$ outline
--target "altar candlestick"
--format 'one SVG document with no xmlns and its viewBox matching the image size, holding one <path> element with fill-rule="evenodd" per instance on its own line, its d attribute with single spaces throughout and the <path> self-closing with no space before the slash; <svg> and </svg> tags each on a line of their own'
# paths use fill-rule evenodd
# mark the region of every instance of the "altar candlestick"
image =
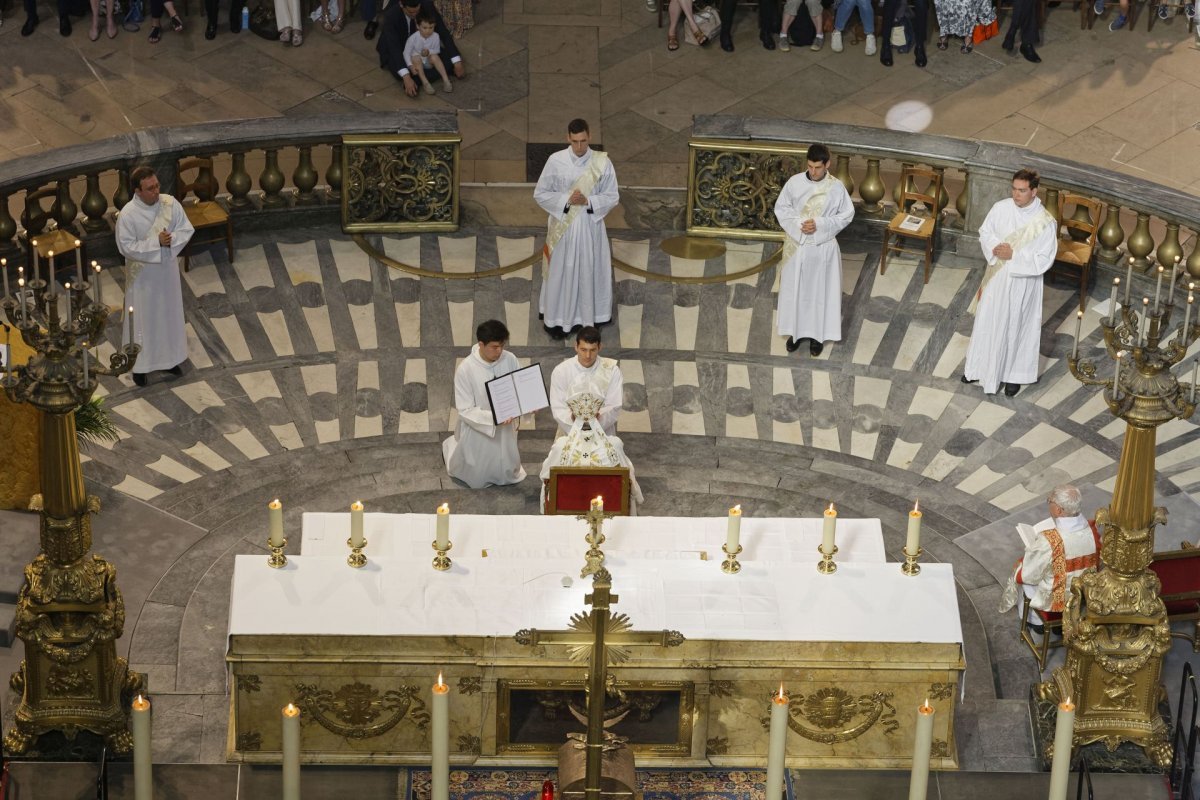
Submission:
<svg viewBox="0 0 1200 800">
<path fill-rule="evenodd" d="M 1074 344 L 1072 354 L 1072 359 L 1077 359 L 1081 332 L 1081 328 L 1084 311 L 1077 311 Z"/>
<path fill-rule="evenodd" d="M 1157 314 L 1160 308 L 1160 301 L 1161 285 L 1163 280 L 1164 270 L 1164 266 L 1158 265 L 1157 270 L 1156 287 L 1154 305 L 1154 313 Z"/>
<path fill-rule="evenodd" d="M 1121 368 L 1121 360 L 1125 351 L 1121 351 L 1116 354 L 1112 390 L 1114 400 L 1119 398 L 1119 379 Z"/>
<path fill-rule="evenodd" d="M 26 315 L 24 297 L 24 292 L 25 280 L 22 278 L 18 278 L 18 294 L 19 306 L 21 313 L 21 323 L 24 324 L 26 320 Z"/>
<path fill-rule="evenodd" d="M 828 555 L 832 555 L 835 542 L 835 533 L 837 517 L 837 512 L 834 503 L 831 502 L 828 507 L 824 512 L 823 532 L 821 548 L 823 554 Z"/>
<path fill-rule="evenodd" d="M 740 504 L 729 509 L 727 527 L 727 540 L 726 547 L 727 551 L 731 553 L 736 552 L 740 544 L 740 528 L 742 516 L 742 512 Z"/>
<path fill-rule="evenodd" d="M 1181 342 L 1186 341 L 1187 336 L 1190 324 L 1190 318 L 1194 301 L 1194 295 L 1189 293 L 1185 310 L 1185 318 L 1180 337 Z"/>
<path fill-rule="evenodd" d="M 443 503 L 437 508 L 436 525 L 436 539 L 437 549 L 444 551 L 448 549 L 449 535 L 449 517 L 450 511 L 447 503 Z"/>
<path fill-rule="evenodd" d="M 1147 343 L 1147 330 L 1149 314 L 1148 312 L 1149 298 L 1143 297 L 1143 306 L 1138 335 L 1137 345 L 1144 347 Z"/>
<path fill-rule="evenodd" d="M 101 303 L 102 294 L 100 277 L 101 273 L 101 269 L 96 261 L 92 261 L 91 266 L 94 272 L 94 278 L 93 295 L 96 305 Z"/>
<path fill-rule="evenodd" d="M 1178 268 L 1180 261 L 1180 256 L 1176 255 L 1173 261 L 1172 269 L 1168 291 L 1168 304 L 1173 304 L 1172 302 L 1174 286 L 1176 280 Z"/>
<path fill-rule="evenodd" d="M 436 684 L 432 686 L 431 722 L 431 800 L 449 800 L 449 716 L 448 711 L 449 687 L 443 680 L 440 672 Z"/>
<path fill-rule="evenodd" d="M 364 507 L 361 501 L 356 501 L 350 506 L 351 514 L 350 548 L 362 548 L 364 539 L 363 529 L 364 513 L 363 515 Z"/>
<path fill-rule="evenodd" d="M 134 327 L 134 306 L 128 306 L 128 333 L 129 339 L 128 344 L 131 345 L 135 342 Z"/>
<path fill-rule="evenodd" d="M 1110 325 L 1115 324 L 1116 309 L 1118 304 L 1117 297 L 1121 280 L 1119 277 L 1114 279 L 1112 293 L 1110 301 L 1110 310 L 1109 321 Z"/>
<path fill-rule="evenodd" d="M 277 498 L 269 502 L 269 545 L 272 547 L 284 547 L 283 515 L 281 502 Z"/>
<path fill-rule="evenodd" d="M 1049 800 L 1066 800 L 1072 752 L 1073 728 L 1075 713 L 1075 707 L 1070 698 L 1059 704 L 1057 711 L 1049 794 Z"/>
<path fill-rule="evenodd" d="M 140 693 L 131 703 L 131 729 L 134 753 L 134 800 L 151 800 L 153 796 L 151 749 L 151 702 Z"/>
<path fill-rule="evenodd" d="M 48 272 L 46 280 L 48 287 L 52 287 L 55 281 L 55 267 L 54 265 L 55 251 L 49 249 L 48 254 L 48 263 L 47 270 Z"/>
<path fill-rule="evenodd" d="M 71 321 L 73 317 L 72 310 L 71 287 L 70 283 L 65 283 L 66 309 L 66 320 L 67 322 Z"/>
<path fill-rule="evenodd" d="M 76 285 L 81 285 L 83 282 L 82 254 L 81 241 L 77 239 L 74 242 L 75 247 L 77 274 L 77 280 Z"/>
<path fill-rule="evenodd" d="M 290 702 L 282 710 L 282 731 L 281 736 L 282 748 L 282 800 L 300 800 L 300 709 Z"/>
<path fill-rule="evenodd" d="M 1128 260 L 1127 272 L 1125 279 L 1126 283 L 1125 294 L 1125 305 L 1128 306 L 1130 299 L 1130 295 L 1132 283 L 1132 272 L 1135 258 L 1131 256 Z"/>
<path fill-rule="evenodd" d="M 590 501 L 590 511 L 598 511 L 602 512 L 604 509 L 604 502 L 602 496 L 597 496 Z"/>
<path fill-rule="evenodd" d="M 925 800 L 927 793 L 927 789 L 935 711 L 929 704 L 928 697 L 917 711 L 915 738 L 909 793 L 909 800 Z"/>
<path fill-rule="evenodd" d="M 913 509 L 909 513 L 907 536 L 905 551 L 912 556 L 916 556 L 920 545 L 920 534 L 922 519 L 923 515 L 919 508 L 919 501 L 915 501 Z"/>
<path fill-rule="evenodd" d="M 772 701 L 770 719 L 765 800 L 780 800 L 783 796 L 783 782 L 786 753 L 786 737 L 788 725 L 789 698 L 784 692 L 782 682 L 778 693 L 772 696 Z"/>
<path fill-rule="evenodd" d="M 10 294 L 8 270 L 7 269 L 7 260 L 4 258 L 0 258 L 0 270 L 3 274 L 4 297 L 7 298 Z"/>
<path fill-rule="evenodd" d="M 39 280 L 39 253 L 37 249 L 37 241 L 33 240 L 31 243 L 32 247 L 33 263 L 32 281 L 35 283 Z"/>
</svg>

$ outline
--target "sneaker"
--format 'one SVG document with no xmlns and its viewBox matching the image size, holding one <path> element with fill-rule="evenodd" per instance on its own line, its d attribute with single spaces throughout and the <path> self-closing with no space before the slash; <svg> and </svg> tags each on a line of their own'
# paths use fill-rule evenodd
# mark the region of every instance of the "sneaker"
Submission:
<svg viewBox="0 0 1200 800">
<path fill-rule="evenodd" d="M 787 34 L 780 34 L 779 37 L 778 49 L 781 51 L 786 52 L 790 51 L 790 44 L 788 39 Z"/>
<path fill-rule="evenodd" d="M 444 83 L 443 91 L 446 93 L 453 93 L 453 86 L 448 80 L 442 83 Z"/>
<path fill-rule="evenodd" d="M 435 94 L 435 88 L 431 83 L 427 82 L 424 85 L 424 93 L 431 95 Z"/>
<path fill-rule="evenodd" d="M 877 51 L 875 35 L 871 34 L 866 34 L 865 39 L 866 40 L 865 47 L 865 55 L 869 57 L 875 55 Z"/>
<path fill-rule="evenodd" d="M 1093 7 L 1093 10 L 1096 15 L 1099 16 L 1103 15 L 1105 8 L 1105 0 L 1095 0 Z"/>
<path fill-rule="evenodd" d="M 1170 16 L 1170 8 L 1165 5 L 1160 5 L 1157 12 L 1160 19 L 1163 20 L 1167 20 Z"/>
<path fill-rule="evenodd" d="M 1194 19 L 1197 14 L 1197 4 L 1193 2 L 1193 3 L 1185 7 L 1185 16 L 1189 19 Z"/>
<path fill-rule="evenodd" d="M 833 31 L 831 38 L 831 48 L 833 52 L 839 53 L 843 52 L 843 48 L 842 31 Z"/>
<path fill-rule="evenodd" d="M 815 38 L 809 50 L 816 51 L 820 51 L 824 44 L 824 39 L 823 35 L 819 35 L 815 37 Z"/>
<path fill-rule="evenodd" d="M 1127 21 L 1126 15 L 1122 14 L 1118 14 L 1114 20 L 1110 23 L 1109 28 L 1110 31 L 1115 31 L 1124 27 Z"/>
</svg>

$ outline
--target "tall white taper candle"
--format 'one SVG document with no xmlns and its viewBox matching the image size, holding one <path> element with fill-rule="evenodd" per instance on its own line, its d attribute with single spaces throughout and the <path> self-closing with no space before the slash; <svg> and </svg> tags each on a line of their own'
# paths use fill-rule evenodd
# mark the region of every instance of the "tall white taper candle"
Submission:
<svg viewBox="0 0 1200 800">
<path fill-rule="evenodd" d="M 913 509 L 909 513 L 906 544 L 905 549 L 909 556 L 915 557 L 920 547 L 920 533 L 923 513 L 919 510 L 919 501 L 915 501 Z"/>
<path fill-rule="evenodd" d="M 436 517 L 436 539 L 437 549 L 444 551 L 447 549 L 449 530 L 449 517 L 450 511 L 448 503 L 443 503 L 437 508 Z"/>
<path fill-rule="evenodd" d="M 786 756 L 786 738 L 788 727 L 789 698 L 784 692 L 782 682 L 778 693 L 772 696 L 769 730 L 769 741 L 767 759 L 767 771 L 765 800 L 781 800 L 783 796 L 783 785 Z"/>
<path fill-rule="evenodd" d="M 281 718 L 282 782 L 282 800 L 300 800 L 300 709 L 290 702 L 282 709 Z"/>
<path fill-rule="evenodd" d="M 131 703 L 131 728 L 134 750 L 134 800 L 152 800 L 153 792 L 151 749 L 151 702 L 140 693 Z"/>
<path fill-rule="evenodd" d="M 1128 260 L 1126 277 L 1125 304 L 1127 307 L 1129 303 L 1132 283 L 1132 271 L 1135 260 L 1135 258 L 1131 256 Z"/>
<path fill-rule="evenodd" d="M 364 537 L 363 531 L 364 513 L 364 507 L 361 501 L 356 501 L 350 506 L 351 516 L 350 546 L 353 548 L 362 548 Z"/>
<path fill-rule="evenodd" d="M 1048 800 L 1065 800 L 1069 781 L 1073 739 L 1073 725 L 1076 708 L 1069 697 L 1058 706 Z"/>
<path fill-rule="evenodd" d="M 742 517 L 742 512 L 740 504 L 729 509 L 727 527 L 727 536 L 726 549 L 730 554 L 735 553 L 740 545 L 740 528 Z"/>
<path fill-rule="evenodd" d="M 279 499 L 277 498 L 271 501 L 268 506 L 269 512 L 269 545 L 273 547 L 282 547 L 284 543 L 284 535 L 282 505 Z"/>
<path fill-rule="evenodd" d="M 832 556 L 835 543 L 837 512 L 834 503 L 831 502 L 826 510 L 824 511 L 823 530 L 821 550 L 824 555 L 828 556 Z"/>
<path fill-rule="evenodd" d="M 1083 316 L 1083 311 L 1077 311 L 1074 342 L 1072 354 L 1072 359 L 1077 359 L 1081 332 L 1081 328 Z"/>
<path fill-rule="evenodd" d="M 909 791 L 909 800 L 926 800 L 935 710 L 931 707 L 927 698 L 917 710 L 913 757 Z"/>
<path fill-rule="evenodd" d="M 443 680 L 440 672 L 436 684 L 432 686 L 431 721 L 431 800 L 448 800 L 449 796 L 449 687 Z"/>
<path fill-rule="evenodd" d="M 1115 323 L 1115 318 L 1117 306 L 1118 304 L 1117 297 L 1121 279 L 1119 278 L 1114 278 L 1111 298 L 1110 301 L 1110 310 L 1109 321 L 1110 325 Z"/>
</svg>

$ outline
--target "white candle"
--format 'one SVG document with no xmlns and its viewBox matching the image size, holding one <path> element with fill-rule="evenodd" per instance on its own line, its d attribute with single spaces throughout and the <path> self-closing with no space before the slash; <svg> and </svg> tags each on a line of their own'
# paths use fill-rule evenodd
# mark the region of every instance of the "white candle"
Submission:
<svg viewBox="0 0 1200 800">
<path fill-rule="evenodd" d="M 740 529 L 742 514 L 740 504 L 729 509 L 727 527 L 727 535 L 726 550 L 731 554 L 735 553 L 740 545 L 739 541 L 740 537 Z"/>
<path fill-rule="evenodd" d="M 1119 399 L 1119 379 L 1121 367 L 1121 360 L 1124 354 L 1124 350 L 1117 353 L 1115 361 L 1115 366 L 1112 389 L 1113 399 Z"/>
<path fill-rule="evenodd" d="M 1198 366 L 1200 366 L 1200 358 L 1193 361 L 1193 367 L 1189 402 L 1195 404 L 1196 401 L 1197 389 Z"/>
<path fill-rule="evenodd" d="M 1159 265 L 1157 269 L 1156 287 L 1154 303 L 1154 311 L 1156 315 L 1159 312 L 1160 304 L 1160 294 L 1164 271 L 1164 266 Z"/>
<path fill-rule="evenodd" d="M 151 748 L 151 704 L 147 698 L 139 694 L 131 703 L 131 730 L 133 739 L 134 759 L 134 800 L 153 800 Z"/>
<path fill-rule="evenodd" d="M 0 258 L 0 270 L 3 274 L 4 297 L 6 298 L 10 295 L 9 280 L 7 269 L 7 260 L 4 258 Z"/>
<path fill-rule="evenodd" d="M 927 700 L 917 709 L 915 740 L 909 791 L 909 800 L 925 800 L 927 793 L 927 789 L 935 711 Z"/>
<path fill-rule="evenodd" d="M 76 256 L 77 278 L 76 284 L 79 285 L 83 283 L 82 252 L 80 240 L 76 239 L 74 242 Z"/>
<path fill-rule="evenodd" d="M 835 543 L 835 533 L 837 516 L 837 512 L 834 503 L 831 502 L 828 507 L 824 512 L 823 534 L 821 548 L 822 554 L 826 556 L 832 556 Z"/>
<path fill-rule="evenodd" d="M 598 511 L 602 512 L 604 509 L 604 502 L 602 496 L 597 496 L 590 501 L 590 507 L 591 511 Z"/>
<path fill-rule="evenodd" d="M 908 555 L 912 557 L 916 556 L 920 546 L 920 532 L 923 513 L 919 510 L 919 501 L 917 501 L 909 514 L 906 545 L 905 550 Z"/>
<path fill-rule="evenodd" d="M 363 536 L 364 507 L 361 501 L 356 501 L 350 506 L 351 516 L 351 521 L 350 546 L 353 548 L 359 548 L 363 547 L 364 534 Z"/>
<path fill-rule="evenodd" d="M 1109 321 L 1110 325 L 1115 323 L 1115 316 L 1118 303 L 1117 299 L 1118 291 L 1121 280 L 1119 277 L 1114 279 L 1112 293 L 1110 301 L 1110 310 Z"/>
<path fill-rule="evenodd" d="M 1075 714 L 1075 707 L 1069 698 L 1058 705 L 1049 792 L 1048 796 L 1049 800 L 1065 800 L 1069 781 L 1073 736 L 1073 725 Z"/>
<path fill-rule="evenodd" d="M 277 497 L 268 504 L 269 514 L 269 545 L 272 547 L 284 547 L 284 535 L 282 505 Z"/>
<path fill-rule="evenodd" d="M 449 800 L 449 716 L 448 712 L 449 688 L 439 672 L 437 683 L 432 686 L 431 721 L 431 800 Z"/>
<path fill-rule="evenodd" d="M 135 341 L 134 328 L 134 306 L 128 306 L 128 330 L 129 340 L 128 344 L 132 345 Z"/>
<path fill-rule="evenodd" d="M 788 726 L 789 697 L 785 694 L 781 683 L 778 694 L 772 696 L 770 719 L 765 800 L 780 800 L 783 796 L 783 783 L 786 753 L 786 737 Z"/>
<path fill-rule="evenodd" d="M 1180 261 L 1180 256 L 1176 255 L 1172 265 L 1172 269 L 1168 291 L 1168 302 L 1172 304 L 1174 285 L 1176 281 L 1178 268 Z"/>
<path fill-rule="evenodd" d="M 449 538 L 449 515 L 450 511 L 447 503 L 443 503 L 437 508 L 436 525 L 436 545 L 438 550 L 444 551 L 448 549 Z"/>
<path fill-rule="evenodd" d="M 66 308 L 66 321 L 71 321 L 73 317 L 72 310 L 71 283 L 66 283 L 65 286 Z"/>
<path fill-rule="evenodd" d="M 1075 331 L 1075 336 L 1072 356 L 1073 360 L 1078 358 L 1078 351 L 1081 333 L 1081 327 L 1083 315 L 1083 311 L 1077 311 L 1077 315 Z"/>
<path fill-rule="evenodd" d="M 55 281 L 55 269 L 54 264 L 55 252 L 52 250 L 48 250 L 48 263 L 47 270 L 48 272 L 46 282 L 48 286 L 52 286 Z"/>
<path fill-rule="evenodd" d="M 281 739 L 282 761 L 282 800 L 300 800 L 300 709 L 290 702 L 282 710 L 282 726 Z"/>
<path fill-rule="evenodd" d="M 18 278 L 18 297 L 21 314 L 21 321 L 23 325 L 26 318 L 24 295 L 24 290 L 25 282 L 23 278 Z"/>
<path fill-rule="evenodd" d="M 32 243 L 33 267 L 33 282 L 36 283 L 39 278 L 39 253 L 37 249 L 37 241 L 33 239 Z"/>
<path fill-rule="evenodd" d="M 1126 276 L 1125 305 L 1129 306 L 1130 295 L 1132 283 L 1132 271 L 1135 259 L 1131 256 L 1128 260 L 1128 263 Z"/>
<path fill-rule="evenodd" d="M 83 380 L 85 387 L 88 383 L 89 371 L 89 350 L 86 341 L 83 345 Z"/>
<path fill-rule="evenodd" d="M 92 261 L 91 265 L 94 272 L 94 290 L 93 294 L 95 302 L 99 305 L 101 302 L 102 294 L 100 277 L 101 269 L 96 261 Z"/>
<path fill-rule="evenodd" d="M 1189 293 L 1185 310 L 1185 318 L 1183 326 L 1181 330 L 1181 343 L 1186 344 L 1186 340 L 1190 325 L 1190 318 L 1194 301 L 1194 295 Z"/>
<path fill-rule="evenodd" d="M 1147 343 L 1147 330 L 1149 314 L 1148 308 L 1149 302 L 1149 298 L 1143 297 L 1143 306 L 1140 324 L 1137 345 L 1144 347 Z"/>
</svg>

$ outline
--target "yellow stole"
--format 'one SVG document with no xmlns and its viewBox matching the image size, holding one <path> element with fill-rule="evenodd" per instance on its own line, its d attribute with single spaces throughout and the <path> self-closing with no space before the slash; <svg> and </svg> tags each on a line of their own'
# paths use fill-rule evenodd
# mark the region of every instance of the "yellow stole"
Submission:
<svg viewBox="0 0 1200 800">
<path fill-rule="evenodd" d="M 551 218 L 543 250 L 544 264 L 549 267 L 552 251 L 569 227 L 578 217 L 580 213 L 586 213 L 586 206 L 571 206 L 566 216 L 562 220 Z M 608 162 L 608 154 L 598 151 L 592 151 L 592 156 L 587 167 L 570 188 L 568 196 L 577 190 L 586 196 L 590 194 L 603 172 L 604 167 Z"/>
<path fill-rule="evenodd" d="M 1045 224 L 1052 224 L 1055 220 L 1043 206 L 1040 214 L 1034 215 L 1034 218 L 1002 240 L 1011 246 L 1015 255 L 1017 250 L 1035 240 L 1043 232 Z M 969 313 L 975 314 L 985 288 L 1003 266 L 1007 264 L 1007 260 L 994 257 L 987 264 L 982 282 L 968 309 Z"/>
</svg>

